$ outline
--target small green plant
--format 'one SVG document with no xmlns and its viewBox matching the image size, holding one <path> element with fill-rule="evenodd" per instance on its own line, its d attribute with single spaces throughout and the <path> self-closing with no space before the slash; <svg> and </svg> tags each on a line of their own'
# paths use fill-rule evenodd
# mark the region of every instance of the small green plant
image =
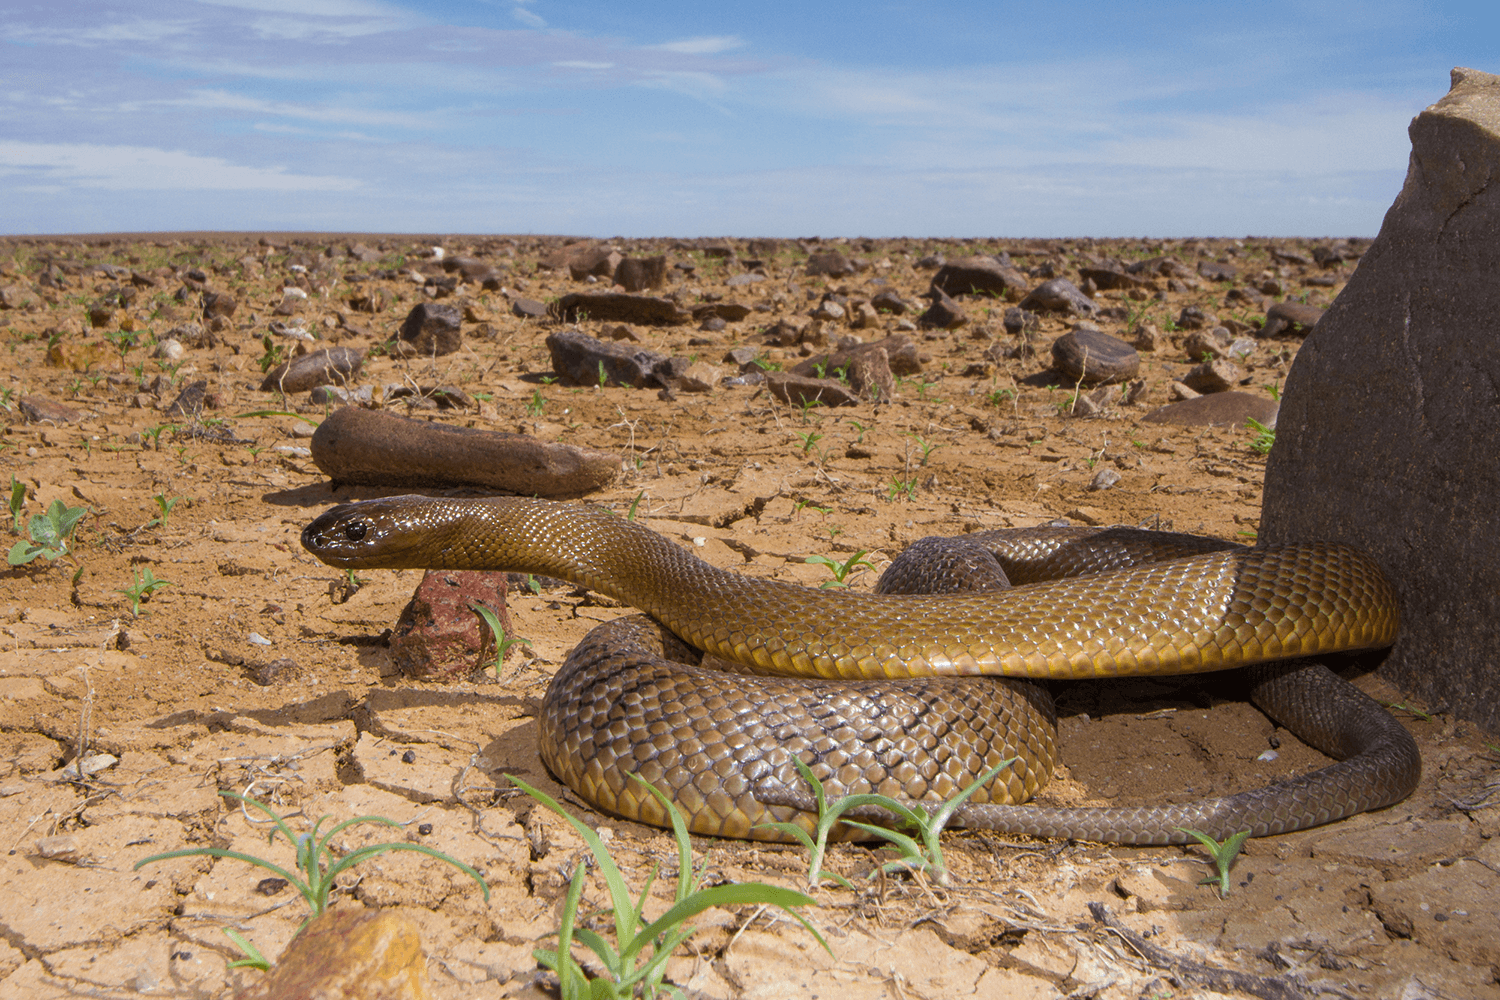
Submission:
<svg viewBox="0 0 1500 1000">
<path fill-rule="evenodd" d="M 834 579 L 821 584 L 820 589 L 843 588 L 847 586 L 847 578 L 854 570 L 862 568 L 874 570 L 874 565 L 862 558 L 868 551 L 861 549 L 841 563 L 827 555 L 816 555 L 805 558 L 804 563 L 811 565 L 824 565 L 832 574 Z"/>
<path fill-rule="evenodd" d="M 1267 391 L 1273 400 L 1279 402 L 1281 398 L 1281 388 L 1279 383 L 1275 383 L 1268 387 Z"/>
<path fill-rule="evenodd" d="M 23 525 L 23 514 L 25 506 L 25 484 L 18 481 L 12 473 L 10 486 L 9 509 L 12 519 L 12 533 L 20 535 Z"/>
<path fill-rule="evenodd" d="M 626 518 L 627 521 L 634 521 L 636 517 L 640 504 L 644 496 L 644 490 L 641 490 L 633 500 L 627 513 Z"/>
<path fill-rule="evenodd" d="M 226 963 L 227 969 L 248 968 L 254 968 L 263 971 L 269 971 L 271 964 L 253 943 L 230 927 L 224 927 L 220 929 L 246 956 Z"/>
<path fill-rule="evenodd" d="M 793 518 L 797 517 L 805 509 L 810 509 L 825 516 L 831 514 L 833 508 L 820 506 L 812 501 L 805 499 L 794 500 Z"/>
<path fill-rule="evenodd" d="M 1276 434 L 1275 429 L 1261 423 L 1253 418 L 1248 418 L 1246 426 L 1256 434 L 1249 446 L 1252 450 L 1262 455 L 1268 454 L 1274 445 Z"/>
<path fill-rule="evenodd" d="M 598 360 L 597 383 L 600 388 L 605 387 L 608 382 L 608 378 L 603 361 Z"/>
<path fill-rule="evenodd" d="M 680 811 L 658 790 L 635 775 L 630 775 L 657 799 L 669 814 L 679 854 L 675 902 L 663 915 L 648 924 L 642 916 L 657 872 L 654 868 L 636 901 L 632 901 L 628 886 L 603 841 L 594 830 L 565 811 L 556 800 L 510 774 L 506 778 L 532 798 L 571 824 L 590 850 L 610 893 L 610 906 L 602 912 L 613 916 L 615 942 L 578 922 L 586 865 L 581 863 L 574 870 L 563 908 L 556 950 L 536 949 L 535 959 L 558 976 L 562 1000 L 621 1000 L 639 995 L 650 998 L 662 994 L 667 962 L 673 952 L 696 931 L 685 922 L 711 907 L 745 905 L 778 906 L 795 918 L 832 955 L 827 942 L 795 908 L 816 904 L 808 895 L 762 883 L 726 884 L 704 889 L 694 869 L 691 844 L 685 821 Z M 574 939 L 593 952 L 606 975 L 590 981 L 572 952 Z M 681 997 L 681 992 L 668 986 L 671 993 Z"/>
<path fill-rule="evenodd" d="M 539 377 L 540 381 L 545 385 L 552 385 L 558 381 L 558 376 L 553 375 L 549 376 L 545 375 Z"/>
<path fill-rule="evenodd" d="M 163 433 L 168 430 L 176 431 L 175 425 L 169 424 L 160 424 L 142 430 L 141 433 L 143 442 L 149 439 L 151 441 L 153 450 L 160 451 L 160 438 Z"/>
<path fill-rule="evenodd" d="M 933 452 L 943 446 L 927 442 L 921 436 L 913 434 L 909 436 L 918 446 L 921 452 L 920 465 L 924 467 L 927 465 L 930 457 Z"/>
<path fill-rule="evenodd" d="M 177 497 L 167 497 L 162 494 L 158 494 L 154 496 L 160 515 L 146 523 L 143 527 L 155 527 L 166 528 L 169 516 L 181 498 Z"/>
<path fill-rule="evenodd" d="M 913 477 L 909 479 L 893 479 L 888 491 L 887 500 L 893 502 L 898 495 L 905 494 L 908 501 L 915 501 L 919 482 Z"/>
<path fill-rule="evenodd" d="M 188 848 L 146 857 L 135 863 L 133 871 L 147 865 L 180 857 L 216 857 L 237 860 L 269 870 L 285 880 L 302 895 L 311 910 L 308 921 L 320 916 L 327 910 L 328 898 L 338 875 L 364 861 L 390 851 L 409 850 L 428 855 L 453 866 L 471 877 L 480 887 L 487 902 L 490 892 L 483 878 L 471 867 L 444 853 L 420 844 L 393 842 L 364 846 L 337 858 L 328 843 L 334 836 L 355 825 L 373 823 L 400 829 L 401 824 L 382 816 L 360 816 L 339 823 L 320 836 L 320 827 L 331 817 L 326 814 L 316 821 L 309 832 L 299 835 L 294 833 L 283 817 L 261 802 L 228 790 L 220 790 L 220 795 L 260 810 L 275 824 L 268 835 L 268 843 L 273 843 L 279 832 L 296 850 L 295 872 L 260 857 L 222 848 Z M 231 964 L 230 968 L 246 966 L 265 968 L 269 965 L 255 946 L 227 928 L 225 932 L 248 957 Z"/>
<path fill-rule="evenodd" d="M 853 443 L 856 444 L 862 443 L 864 435 L 869 428 L 854 420 L 850 420 L 850 424 L 857 432 L 857 437 Z"/>
<path fill-rule="evenodd" d="M 526 574 L 525 578 L 527 590 L 534 594 L 540 594 L 541 590 L 541 584 L 533 574 Z"/>
<path fill-rule="evenodd" d="M 918 399 L 924 401 L 934 403 L 942 403 L 943 399 L 937 398 L 929 399 L 927 393 L 938 384 L 935 382 L 927 382 L 919 383 L 918 390 Z"/>
<path fill-rule="evenodd" d="M 7 560 L 10 566 L 23 566 L 41 557 L 51 562 L 71 552 L 72 536 L 79 522 L 90 510 L 86 507 L 70 507 L 60 500 L 54 500 L 45 513 L 33 516 L 28 527 L 27 537 L 17 541 L 8 553 Z M 19 526 L 19 510 L 15 503 L 16 489 L 13 479 L 11 508 L 13 517 Z"/>
<path fill-rule="evenodd" d="M 901 856 L 878 869 L 888 874 L 899 870 L 922 870 L 940 884 L 947 884 L 948 876 L 940 841 L 941 833 L 956 811 L 975 791 L 991 782 L 1001 771 L 1015 763 L 1016 756 L 1000 762 L 956 795 L 931 809 L 919 802 L 914 809 L 902 802 L 884 795 L 867 793 L 846 796 L 831 804 L 827 802 L 825 789 L 804 761 L 794 758 L 793 763 L 812 789 L 816 810 L 815 833 L 810 836 L 798 825 L 788 822 L 771 823 L 766 826 L 790 835 L 810 851 L 808 884 L 815 889 L 824 877 L 831 878 L 846 887 L 853 888 L 842 876 L 820 872 L 828 837 L 835 824 L 839 821 L 888 841 L 898 848 Z M 920 836 L 922 842 L 896 830 L 843 818 L 850 810 L 876 808 L 892 813 Z"/>
<path fill-rule="evenodd" d="M 1211 884 L 1218 882 L 1221 898 L 1226 898 L 1230 893 L 1230 871 L 1234 860 L 1252 833 L 1249 829 L 1234 834 L 1221 843 L 1205 833 L 1195 830 L 1183 828 L 1176 828 L 1181 832 L 1186 833 L 1201 842 L 1208 851 L 1219 874 L 1202 879 L 1198 884 Z"/>
<path fill-rule="evenodd" d="M 547 401 L 543 395 L 541 389 L 534 389 L 533 394 L 526 408 L 527 413 L 534 418 L 539 418 L 542 414 L 546 405 Z"/>
<path fill-rule="evenodd" d="M 135 333 L 122 330 L 104 333 L 105 339 L 112 343 L 120 357 L 120 371 L 125 371 L 125 359 L 128 352 L 136 346 L 137 338 Z"/>
<path fill-rule="evenodd" d="M 518 644 L 532 645 L 531 640 L 519 637 L 508 637 L 495 610 L 476 600 L 471 600 L 468 605 L 481 619 L 488 628 L 493 639 L 495 648 L 494 667 L 496 680 L 500 679 L 503 661 L 510 648 Z M 484 648 L 490 644 L 481 636 L 480 660 L 482 665 L 484 657 Z"/>
<path fill-rule="evenodd" d="M 1433 722 L 1435 717 L 1431 714 L 1416 708 L 1404 702 L 1398 702 L 1396 703 L 1386 703 L 1386 707 L 1393 711 L 1403 711 L 1408 713 L 1424 722 Z"/>
<path fill-rule="evenodd" d="M 806 432 L 798 432 L 798 436 L 802 441 L 802 454 L 806 455 L 824 435 L 812 431 Z"/>
<path fill-rule="evenodd" d="M 985 397 L 986 404 L 997 408 L 1002 406 L 1007 403 L 1016 399 L 1017 395 L 1015 389 L 1005 388 L 996 388 L 989 392 Z"/>
<path fill-rule="evenodd" d="M 131 587 L 122 589 L 116 591 L 129 599 L 132 606 L 132 614 L 139 617 L 141 603 L 149 600 L 153 593 L 160 588 L 174 585 L 169 581 L 154 577 L 153 571 L 148 567 L 142 572 L 132 571 L 133 583 Z"/>
<path fill-rule="evenodd" d="M 264 353 L 257 361 L 262 372 L 267 372 L 272 368 L 286 361 L 286 347 L 273 341 L 270 335 L 265 335 L 262 339 Z"/>
</svg>

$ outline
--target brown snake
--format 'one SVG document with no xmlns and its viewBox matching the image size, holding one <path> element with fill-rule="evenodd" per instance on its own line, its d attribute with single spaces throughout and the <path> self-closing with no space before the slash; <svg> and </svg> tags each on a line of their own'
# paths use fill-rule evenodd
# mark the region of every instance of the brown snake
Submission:
<svg viewBox="0 0 1500 1000">
<path fill-rule="evenodd" d="M 1019 759 L 959 812 L 962 824 L 1035 835 L 1127 843 L 1183 842 L 1182 826 L 1220 837 L 1248 828 L 1257 836 L 1317 825 L 1405 799 L 1420 777 L 1420 757 L 1410 734 L 1379 705 L 1320 664 L 1290 658 L 1389 645 L 1399 625 L 1395 593 L 1372 561 L 1344 545 L 1314 544 L 1248 549 L 1212 539 L 1126 529 L 1042 528 L 919 542 L 896 559 L 873 594 L 812 589 L 718 570 L 651 530 L 599 508 L 522 498 L 461 500 L 406 496 L 334 506 L 303 530 L 303 546 L 334 567 L 508 570 L 559 577 L 646 611 L 600 626 L 584 638 L 552 680 L 540 720 L 542 757 L 551 770 L 589 802 L 620 815 L 664 826 L 666 815 L 629 773 L 655 784 L 685 812 L 695 833 L 779 840 L 758 824 L 787 819 L 805 823 L 812 801 L 791 760 L 806 761 L 833 797 L 870 790 L 913 801 L 945 799 L 1009 756 Z M 1055 722 L 1050 697 L 1034 682 L 1006 678 L 1066 679 L 1197 672 L 1251 665 L 1252 699 L 1294 734 L 1342 762 L 1264 789 L 1166 807 L 1066 809 L 1021 805 L 1051 777 Z M 697 665 L 701 650 L 732 671 L 788 676 L 747 677 Z"/>
</svg>

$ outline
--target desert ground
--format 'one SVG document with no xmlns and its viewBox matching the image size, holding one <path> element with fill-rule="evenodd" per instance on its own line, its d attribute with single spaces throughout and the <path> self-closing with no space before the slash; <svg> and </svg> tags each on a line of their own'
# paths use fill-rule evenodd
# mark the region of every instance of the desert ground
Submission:
<svg viewBox="0 0 1500 1000">
<path fill-rule="evenodd" d="M 217 791 L 258 797 L 301 833 L 320 817 L 386 816 L 399 830 L 362 824 L 333 838 L 340 854 L 385 839 L 427 844 L 476 868 L 491 887 L 489 902 L 463 873 L 416 852 L 382 854 L 341 875 L 333 907 L 395 908 L 418 923 L 434 998 L 555 996 L 532 950 L 554 946 L 569 874 L 587 854 L 577 834 L 504 780 L 512 773 L 548 792 L 600 832 L 634 892 L 659 868 L 647 913 L 667 908 L 679 861 L 669 833 L 595 812 L 552 779 L 537 756 L 536 708 L 552 674 L 589 628 L 631 610 L 573 586 L 511 587 L 512 656 L 441 683 L 402 675 L 385 645 L 421 571 L 334 571 L 302 550 L 300 530 L 330 504 L 410 490 L 333 484 L 310 457 L 312 429 L 342 403 L 260 388 L 266 367 L 330 345 L 360 350 L 367 407 L 464 426 L 509 431 L 619 455 L 618 479 L 578 500 L 627 513 L 721 568 L 816 586 L 832 576 L 808 556 L 868 560 L 849 585 L 863 589 L 904 545 L 924 536 L 1048 523 L 1139 525 L 1255 542 L 1268 436 L 1251 428 L 1147 422 L 1195 366 L 1191 306 L 1245 344 L 1233 352 L 1239 391 L 1275 399 L 1306 331 L 1262 329 L 1276 302 L 1326 307 L 1343 287 L 1368 241 L 1319 239 L 1049 240 L 571 240 L 526 236 L 178 233 L 0 238 L 0 389 L 14 546 L 53 505 L 82 510 L 69 541 L 0 575 L 0 998 L 230 996 L 264 974 L 225 966 L 242 954 L 221 929 L 230 927 L 274 960 L 308 914 L 300 897 L 238 860 L 187 858 L 134 869 L 143 856 L 190 846 L 230 847 L 292 864 L 292 849 Z M 1318 828 L 1249 842 L 1222 899 L 1202 848 L 1128 848 L 953 831 L 943 838 L 952 879 L 873 873 L 887 856 L 876 844 L 832 846 L 827 866 L 854 886 L 824 885 L 804 912 L 833 953 L 774 907 L 710 909 L 669 965 L 669 980 L 692 997 L 1284 997 L 1455 998 L 1500 997 L 1500 739 L 1401 695 L 1355 660 L 1341 670 L 1410 728 L 1425 759 L 1420 789 L 1403 804 Z M 1245 702 L 1230 677 L 1074 683 L 1058 687 L 1062 767 L 1041 801 L 1068 804 L 1155 803 L 1255 787 L 1326 762 Z M 838 407 L 787 405 L 724 357 L 752 347 L 770 369 L 788 368 L 845 335 L 873 342 L 896 332 L 914 343 L 920 371 L 898 378 L 893 397 Z M 1065 277 L 1093 296 L 1093 316 L 1041 311 L 1017 328 L 1004 320 L 1021 295 L 957 296 L 967 321 L 948 330 L 916 322 L 938 261 L 1003 256 L 1031 285 Z M 571 384 L 556 377 L 545 336 L 571 328 L 719 368 L 707 391 Z M 742 304 L 681 326 L 517 314 L 516 305 L 611 287 L 588 260 L 665 256 L 661 295 L 683 309 Z M 1141 349 L 1138 376 L 1099 395 L 1051 370 L 1050 343 L 1084 319 Z M 802 847 L 694 838 L 694 861 L 708 885 L 758 881 L 805 890 L 808 862 Z M 462 346 L 448 355 L 407 356 L 388 345 L 416 304 L 453 304 L 462 312 Z M 809 275 L 813 254 L 845 256 L 853 273 Z M 585 883 L 585 912 L 603 905 L 607 893 L 596 869 Z M 184 389 L 202 380 L 202 410 L 171 409 Z M 1083 270 L 1138 274 L 1106 289 Z M 858 308 L 891 291 L 909 310 Z"/>
</svg>

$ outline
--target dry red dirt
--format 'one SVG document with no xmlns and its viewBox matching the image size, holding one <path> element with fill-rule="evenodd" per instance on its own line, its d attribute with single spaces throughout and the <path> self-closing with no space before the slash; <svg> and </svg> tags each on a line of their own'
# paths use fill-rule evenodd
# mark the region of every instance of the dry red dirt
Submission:
<svg viewBox="0 0 1500 1000">
<path fill-rule="evenodd" d="M 386 340 L 425 291 L 409 276 L 362 282 L 386 293 L 382 312 L 351 313 L 349 275 L 410 265 L 429 238 L 360 236 L 381 261 L 343 259 L 350 237 L 179 234 L 136 238 L 9 239 L 0 244 L 0 284 L 30 291 L 34 306 L 0 312 L 5 468 L 24 486 L 26 519 L 54 503 L 87 507 L 72 554 L 0 573 L 0 997 L 219 996 L 259 974 L 224 970 L 236 952 L 219 928 L 234 927 L 274 957 L 306 915 L 302 902 L 256 891 L 266 873 L 232 861 L 181 860 L 133 871 L 140 857 L 188 845 L 231 846 L 290 862 L 290 852 L 215 796 L 226 788 L 270 801 L 296 825 L 375 813 L 408 825 L 394 834 L 448 851 L 487 875 L 489 904 L 463 875 L 416 854 L 385 855 L 358 868 L 335 905 L 399 907 L 420 922 L 436 997 L 533 996 L 546 987 L 530 951 L 548 944 L 581 842 L 502 781 L 512 772 L 556 795 L 605 831 L 632 886 L 677 858 L 664 832 L 592 813 L 552 782 L 537 758 L 534 710 L 552 672 L 586 629 L 629 610 L 569 589 L 511 595 L 514 630 L 533 645 L 495 677 L 435 686 L 394 676 L 382 642 L 419 578 L 415 571 L 366 571 L 357 592 L 299 547 L 299 530 L 328 504 L 381 492 L 332 488 L 305 452 L 303 420 L 245 412 L 294 409 L 311 425 L 325 407 L 258 391 L 269 320 L 303 323 L 323 339 L 366 349 Z M 1135 997 L 1277 995 L 1458 998 L 1500 996 L 1500 818 L 1494 738 L 1409 703 L 1399 712 L 1424 751 L 1423 784 L 1407 803 L 1326 827 L 1249 843 L 1227 899 L 1197 882 L 1209 872 L 1200 851 L 1018 841 L 983 833 L 950 834 L 951 888 L 905 878 L 869 880 L 871 849 L 841 845 L 829 862 L 860 889 L 823 889 L 809 917 L 829 939 L 833 957 L 776 911 L 711 912 L 670 974 L 691 995 L 710 997 Z M 458 386 L 479 400 L 477 410 L 393 410 L 616 451 L 625 470 L 618 485 L 588 499 L 626 511 L 718 566 L 815 585 L 828 575 L 804 557 L 866 552 L 877 568 L 916 537 L 1055 520 L 1154 525 L 1244 540 L 1257 529 L 1264 462 L 1248 431 L 1142 423 L 1190 364 L 1170 331 L 1144 361 L 1145 399 L 1084 420 L 1068 413 L 1073 388 L 1041 374 L 1063 319 L 1044 317 L 1036 356 L 986 362 L 986 349 L 1016 343 L 999 324 L 1004 305 L 968 299 L 969 326 L 917 342 L 928 360 L 889 403 L 801 413 L 746 387 L 660 400 L 655 391 L 547 384 L 546 325 L 513 317 L 502 292 L 459 287 L 470 311 L 461 352 L 428 361 L 369 357 L 360 382 Z M 1075 685 L 1060 692 L 1064 769 L 1046 796 L 1056 802 L 1161 801 L 1251 786 L 1320 765 L 1321 758 L 1209 680 Z M 626 247 L 698 265 L 695 275 L 668 279 L 687 304 L 710 295 L 768 306 L 722 331 L 637 327 L 646 348 L 716 362 L 783 314 L 808 311 L 826 286 L 862 294 L 875 276 L 913 300 L 929 280 L 916 258 L 1011 249 L 1022 267 L 1049 261 L 1066 277 L 1090 256 L 1234 260 L 1244 282 L 1280 279 L 1288 296 L 1327 304 L 1352 269 L 1278 262 L 1271 248 L 1312 254 L 1309 241 L 952 243 L 896 240 L 841 245 L 871 267 L 847 279 L 806 278 L 793 243 L 767 261 L 768 280 L 744 290 L 723 284 L 735 269 L 688 246 Z M 543 300 L 586 286 L 534 265 L 558 240 L 446 237 L 446 250 L 509 265 L 505 289 Z M 803 887 L 807 858 L 798 849 L 702 839 L 694 844 L 710 877 Z M 172 298 L 192 267 L 240 303 L 214 345 L 190 349 L 180 363 L 152 360 L 152 338 L 202 314 L 200 291 Z M 1098 301 L 1163 328 L 1188 303 L 1255 325 L 1256 310 L 1222 301 L 1229 284 L 1203 280 L 1155 301 L 1100 291 Z M 182 385 L 206 378 L 214 419 L 243 442 L 196 436 L 164 412 Z M 1280 385 L 1300 343 L 1262 340 L 1247 366 L 1250 393 Z M 98 270 L 105 262 L 156 279 L 91 326 L 89 307 L 131 278 Z M 1164 956 L 1261 978 L 1235 987 L 1164 965 Z M 63 773 L 81 745 L 119 760 L 82 781 Z M 27 419 L 22 397 L 47 399 L 75 410 L 77 421 Z M 1139 949 L 1089 914 L 1096 902 L 1161 952 Z M 125 592 L 146 572 L 166 582 L 133 612 Z M 309 292 L 296 315 L 272 317 L 288 282 Z M 342 848 L 393 835 L 361 826 L 338 838 Z M 1354 680 L 1386 703 L 1403 699 L 1371 675 Z M 124 326 L 140 336 L 123 354 L 105 338 Z M 48 365 L 49 344 L 67 348 L 78 369 Z M 1120 474 L 1112 489 L 1086 489 L 1103 467 Z M 268 687 L 258 669 L 289 659 Z M 1125 318 L 1098 324 L 1128 338 Z M 1277 735 L 1279 759 L 1257 760 Z"/>
</svg>

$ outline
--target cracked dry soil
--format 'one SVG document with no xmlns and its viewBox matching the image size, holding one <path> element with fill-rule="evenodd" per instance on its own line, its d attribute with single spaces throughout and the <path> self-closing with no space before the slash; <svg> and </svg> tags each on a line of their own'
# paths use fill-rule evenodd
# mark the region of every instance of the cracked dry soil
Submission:
<svg viewBox="0 0 1500 1000">
<path fill-rule="evenodd" d="M 336 906 L 398 907 L 420 924 L 435 997 L 543 996 L 532 948 L 548 943 L 581 841 L 504 784 L 503 773 L 524 776 L 602 828 L 633 888 L 677 857 L 664 832 L 593 813 L 553 783 L 537 759 L 534 710 L 553 670 L 589 627 L 630 610 L 572 589 L 511 593 L 510 615 L 532 648 L 489 677 L 438 685 L 395 677 L 382 641 L 420 577 L 416 571 L 365 571 L 358 590 L 300 550 L 299 530 L 326 505 L 383 491 L 333 488 L 307 456 L 294 418 L 233 416 L 289 408 L 316 422 L 325 407 L 259 391 L 262 339 L 287 283 L 309 292 L 288 321 L 362 350 L 389 339 L 410 307 L 434 292 L 467 304 L 462 351 L 416 362 L 370 356 L 360 382 L 460 386 L 478 406 L 440 412 L 421 399 L 392 403 L 393 411 L 618 451 L 626 474 L 587 502 L 628 510 L 711 562 L 749 574 L 817 585 L 827 572 L 804 558 L 866 551 L 877 568 L 916 537 L 1055 520 L 1158 525 L 1243 540 L 1257 527 L 1264 465 L 1248 431 L 1142 423 L 1190 364 L 1172 333 L 1143 357 L 1144 399 L 1083 420 L 1066 413 L 1071 388 L 1046 375 L 1047 342 L 1069 324 L 1044 316 L 1035 355 L 985 361 L 986 348 L 1016 344 L 983 300 L 965 299 L 971 324 L 952 333 L 912 334 L 927 360 L 889 403 L 799 413 L 747 387 L 660 400 L 655 391 L 548 384 L 547 324 L 511 316 L 506 294 L 545 299 L 582 286 L 534 264 L 561 240 L 445 237 L 446 249 L 506 265 L 503 291 L 427 286 L 401 270 L 437 239 L 362 236 L 379 261 L 343 257 L 354 236 L 170 234 L 160 236 L 4 240 L 4 283 L 33 289 L 34 307 L 0 312 L 5 466 L 25 487 L 27 518 L 55 501 L 88 507 L 73 556 L 5 571 L 0 593 L 0 998 L 224 996 L 259 973 L 225 970 L 232 926 L 274 957 L 292 936 L 306 909 L 243 863 L 189 859 L 131 870 L 140 857 L 189 845 L 231 846 L 290 863 L 290 850 L 215 796 L 220 788 L 258 795 L 303 825 L 320 816 L 382 815 L 406 824 L 399 835 L 445 850 L 484 872 L 494 892 L 487 905 L 464 875 L 414 853 L 364 863 L 336 894 Z M 774 910 L 711 911 L 670 975 L 692 997 L 1500 997 L 1500 813 L 1494 737 L 1410 703 L 1399 715 L 1419 739 L 1426 770 L 1418 793 L 1399 806 L 1318 829 L 1250 842 L 1220 900 L 1199 850 L 1020 841 L 984 833 L 950 833 L 951 888 L 906 878 L 870 879 L 872 849 L 839 845 L 829 863 L 860 889 L 822 889 L 809 916 L 830 941 L 833 957 Z M 1044 800 L 1063 803 L 1150 802 L 1242 789 L 1318 766 L 1322 759 L 1240 700 L 1230 677 L 1074 684 L 1059 689 L 1063 767 Z M 721 331 L 638 327 L 645 348 L 715 361 L 786 313 L 807 311 L 826 287 L 860 293 L 875 276 L 913 301 L 931 277 L 916 258 L 1010 249 L 1021 267 L 1050 261 L 1063 276 L 1097 256 L 1234 261 L 1243 275 L 1274 274 L 1292 295 L 1327 304 L 1352 268 L 1282 263 L 1272 248 L 1309 254 L 1308 241 L 1062 241 L 994 243 L 889 240 L 841 244 L 870 268 L 845 279 L 807 278 L 793 243 L 766 263 L 767 280 L 748 290 L 724 284 L 735 267 L 686 243 L 631 241 L 623 249 L 696 265 L 668 282 L 688 303 L 714 295 L 766 306 Z M 807 859 L 794 848 L 696 839 L 707 877 L 801 887 Z M 151 360 L 148 336 L 201 316 L 201 292 L 181 280 L 192 268 L 241 303 L 214 345 L 190 349 L 179 367 Z M 1162 325 L 1188 304 L 1224 314 L 1227 283 L 1203 280 L 1142 302 L 1100 291 L 1104 329 L 1127 337 L 1127 317 Z M 243 443 L 205 439 L 162 412 L 184 383 L 207 379 L 216 418 Z M 1246 367 L 1250 393 L 1280 385 L 1300 343 L 1260 340 Z M 89 308 L 129 279 L 105 263 L 155 279 L 94 328 Z M 100 348 L 85 372 L 47 365 L 49 341 Z M 19 400 L 39 396 L 75 410 L 76 422 L 27 419 Z M 68 771 L 81 742 L 118 761 L 80 780 Z M 165 581 L 133 615 L 125 591 L 144 570 Z M 1402 697 L 1354 663 L 1347 675 L 1386 703 Z M 382 312 L 350 313 L 354 290 L 384 292 Z M 143 335 L 122 357 L 104 337 L 124 323 Z M 345 851 L 388 834 L 360 826 L 338 838 Z M 1087 490 L 1104 467 L 1120 474 L 1112 489 Z M 163 523 L 157 497 L 178 500 Z"/>
</svg>

